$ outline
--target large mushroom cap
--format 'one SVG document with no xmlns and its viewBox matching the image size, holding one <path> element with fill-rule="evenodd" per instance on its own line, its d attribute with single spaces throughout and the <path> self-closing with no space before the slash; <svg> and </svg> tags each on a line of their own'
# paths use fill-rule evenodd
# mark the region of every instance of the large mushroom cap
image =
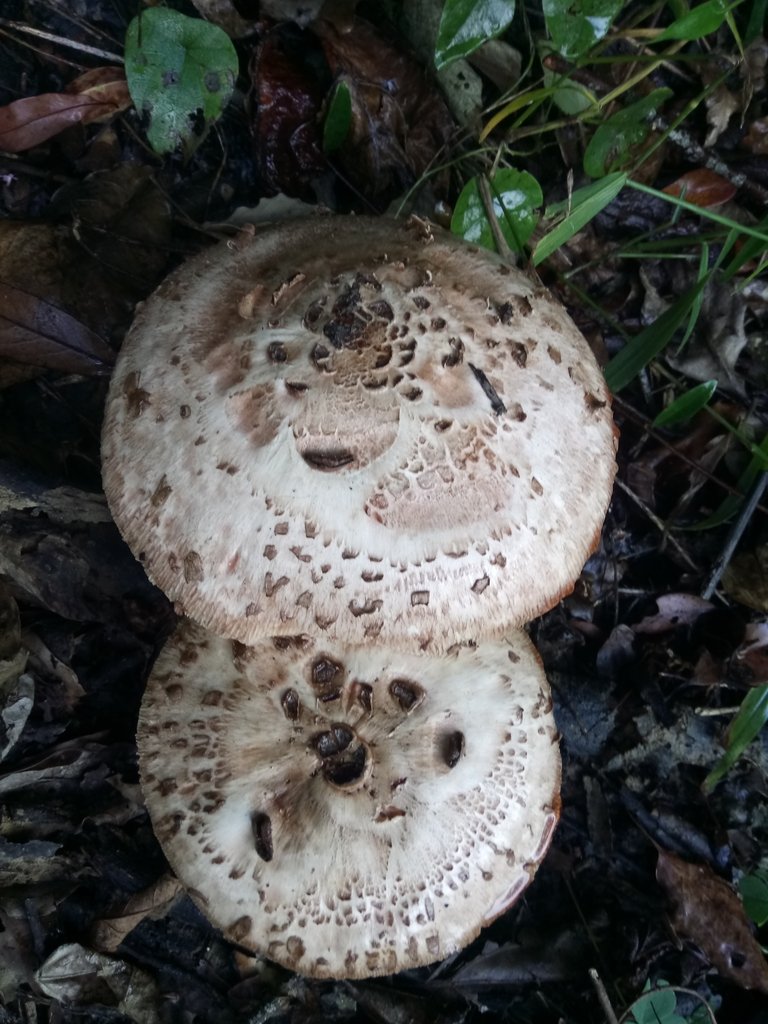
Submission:
<svg viewBox="0 0 768 1024">
<path fill-rule="evenodd" d="M 522 631 L 508 639 L 435 656 L 326 645 L 308 638 L 273 638 L 248 649 L 186 622 L 176 631 L 156 662 L 141 711 L 138 740 L 142 783 L 154 827 L 172 866 L 205 912 L 231 939 L 306 975 L 359 977 L 389 973 L 434 961 L 462 947 L 520 896 L 548 847 L 559 809 L 560 763 L 547 683 L 533 646 Z"/>
<path fill-rule="evenodd" d="M 527 621 L 569 591 L 598 536 L 613 481 L 615 440 L 607 392 L 599 368 L 582 336 L 557 301 L 499 258 L 420 222 L 328 216 L 273 227 L 244 244 L 222 243 L 178 269 L 142 307 L 124 346 L 110 391 L 103 441 L 103 482 L 116 522 L 152 578 L 187 614 L 217 633 L 251 643 L 265 634 L 323 632 L 330 640 L 395 642 L 434 651 Z"/>
</svg>

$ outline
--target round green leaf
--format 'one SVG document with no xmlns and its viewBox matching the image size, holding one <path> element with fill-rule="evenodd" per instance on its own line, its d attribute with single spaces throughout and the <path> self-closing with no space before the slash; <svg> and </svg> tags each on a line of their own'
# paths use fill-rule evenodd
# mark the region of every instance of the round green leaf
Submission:
<svg viewBox="0 0 768 1024">
<path fill-rule="evenodd" d="M 580 57 L 607 34 L 614 18 L 624 6 L 624 0 L 543 0 L 543 9 L 547 25 L 554 47 L 562 56 L 571 59 Z"/>
<path fill-rule="evenodd" d="M 531 236 L 539 220 L 539 209 L 543 202 L 542 190 L 536 180 L 529 172 L 506 168 L 497 172 L 490 182 L 494 211 L 502 232 L 511 249 L 521 253 L 525 244 Z M 476 181 L 473 177 L 466 185 L 458 198 L 451 222 L 451 229 L 456 235 L 494 251 L 496 246 Z"/>
<path fill-rule="evenodd" d="M 127 31 L 125 47 L 125 68 L 128 87 L 136 109 L 147 118 L 147 137 L 153 149 L 161 155 L 183 146 L 188 154 L 201 140 L 211 122 L 218 118 L 233 92 L 238 69 L 238 58 L 232 42 L 223 30 L 209 22 L 187 16 L 166 8 L 150 8 L 132 20 Z"/>
</svg>

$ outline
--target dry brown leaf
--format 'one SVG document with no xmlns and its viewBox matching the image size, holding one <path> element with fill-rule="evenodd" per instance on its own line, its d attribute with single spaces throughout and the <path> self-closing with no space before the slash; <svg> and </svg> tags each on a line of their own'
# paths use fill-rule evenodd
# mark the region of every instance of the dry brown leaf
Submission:
<svg viewBox="0 0 768 1024">
<path fill-rule="evenodd" d="M 241 38 L 253 30 L 253 21 L 240 16 L 231 0 L 192 0 L 195 7 L 204 18 L 222 28 L 232 38 Z"/>
<path fill-rule="evenodd" d="M 64 93 L 48 93 L 20 99 L 0 108 L 0 149 L 10 152 L 20 152 L 41 144 L 76 123 L 86 124 L 107 120 L 132 105 L 122 68 L 97 68 L 87 72 L 69 84 Z"/>
<path fill-rule="evenodd" d="M 741 603 L 760 612 L 768 612 L 768 544 L 760 544 L 752 550 L 740 552 L 730 563 L 723 576 L 723 587 L 730 596 Z"/>
<path fill-rule="evenodd" d="M 754 989 L 768 993 L 768 964 L 749 926 L 741 900 L 727 883 L 715 875 L 708 866 L 689 863 L 668 852 L 659 850 L 656 876 L 674 906 L 671 921 L 676 933 L 698 946 L 721 975 L 746 989 Z"/>
<path fill-rule="evenodd" d="M 710 611 L 713 607 L 712 603 L 694 594 L 678 593 L 661 594 L 656 599 L 658 612 L 654 615 L 645 617 L 639 622 L 631 627 L 636 634 L 654 635 L 669 632 L 680 626 L 689 626 L 705 612 Z"/>
<path fill-rule="evenodd" d="M 326 58 L 336 81 L 344 81 L 349 89 L 352 105 L 352 118 L 348 135 L 342 147 L 334 155 L 334 163 L 341 166 L 345 175 L 370 198 L 379 200 L 399 194 L 419 177 L 435 159 L 452 134 L 454 123 L 435 83 L 399 40 L 392 38 L 361 18 L 355 18 L 352 31 L 340 31 L 334 24 L 322 20 L 313 24 L 312 29 L 322 43 Z"/>
<path fill-rule="evenodd" d="M 106 373 L 114 362 L 114 353 L 100 337 L 75 318 L 52 304 L 11 285 L 0 283 L 0 358 L 20 363 L 77 374 L 93 374 Z"/>
<path fill-rule="evenodd" d="M 125 905 L 121 914 L 115 917 L 102 919 L 94 924 L 91 935 L 91 944 L 101 952 L 114 952 L 133 929 L 147 916 L 157 918 L 164 915 L 172 902 L 183 890 L 181 883 L 171 875 L 164 875 L 150 887 L 134 895 Z"/>
</svg>

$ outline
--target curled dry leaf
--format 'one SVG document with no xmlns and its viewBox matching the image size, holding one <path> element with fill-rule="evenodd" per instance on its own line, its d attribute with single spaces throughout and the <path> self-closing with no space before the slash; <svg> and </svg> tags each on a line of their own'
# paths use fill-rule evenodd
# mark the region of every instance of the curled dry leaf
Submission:
<svg viewBox="0 0 768 1024">
<path fill-rule="evenodd" d="M 754 989 L 768 993 L 768 964 L 749 926 L 741 900 L 729 885 L 705 865 L 692 864 L 660 849 L 657 866 L 657 879 L 667 893 L 673 905 L 671 921 L 676 933 L 698 946 L 722 976 L 747 989 Z"/>
<path fill-rule="evenodd" d="M 654 615 L 646 616 L 638 623 L 632 627 L 635 633 L 652 635 L 670 632 L 680 626 L 689 626 L 703 614 L 713 608 L 712 603 L 694 594 L 678 593 L 660 594 L 656 599 L 658 612 Z"/>
<path fill-rule="evenodd" d="M 164 875 L 152 885 L 131 897 L 117 916 L 99 920 L 94 925 L 90 943 L 101 952 L 114 952 L 130 932 L 135 928 L 147 917 L 157 918 L 164 915 L 173 901 L 183 890 L 180 882 L 169 875 Z"/>
<path fill-rule="evenodd" d="M 0 149 L 10 152 L 20 152 L 41 144 L 74 124 L 87 124 L 108 120 L 132 105 L 122 68 L 95 68 L 76 79 L 61 93 L 48 93 L 20 99 L 0 108 Z"/>
<path fill-rule="evenodd" d="M 36 973 L 36 981 L 44 993 L 52 999 L 65 1004 L 92 1005 L 102 1003 L 113 1006 L 122 1019 L 141 1021 L 145 1024 L 160 1024 L 161 1018 L 159 1013 L 160 995 L 156 983 L 150 974 L 120 959 L 108 957 L 90 950 L 77 943 L 61 945 L 49 956 Z"/>
</svg>

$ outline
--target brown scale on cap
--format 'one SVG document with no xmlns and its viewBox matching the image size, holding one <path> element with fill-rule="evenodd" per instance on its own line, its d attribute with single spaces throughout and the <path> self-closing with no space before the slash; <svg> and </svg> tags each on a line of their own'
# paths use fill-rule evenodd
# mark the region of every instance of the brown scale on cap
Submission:
<svg viewBox="0 0 768 1024">
<path fill-rule="evenodd" d="M 102 448 L 105 489 L 117 524 L 153 579 L 186 613 L 214 631 L 248 643 L 266 634 L 321 633 L 330 641 L 397 643 L 432 652 L 527 621 L 552 605 L 571 587 L 592 547 L 609 500 L 614 472 L 615 439 L 608 394 L 587 343 L 555 300 L 493 254 L 466 245 L 437 229 L 384 219 L 318 217 L 267 229 L 242 247 L 216 246 L 177 270 L 142 307 L 121 352 L 108 403 Z"/>
<path fill-rule="evenodd" d="M 560 763 L 547 683 L 533 647 L 524 632 L 440 656 L 423 655 L 274 638 L 249 648 L 216 638 L 189 622 L 180 626 L 157 660 L 142 707 L 138 739 L 142 783 L 155 830 L 173 867 L 205 912 L 232 939 L 305 975 L 355 978 L 388 973 L 435 961 L 462 947 L 520 895 L 546 852 L 559 812 Z"/>
</svg>

